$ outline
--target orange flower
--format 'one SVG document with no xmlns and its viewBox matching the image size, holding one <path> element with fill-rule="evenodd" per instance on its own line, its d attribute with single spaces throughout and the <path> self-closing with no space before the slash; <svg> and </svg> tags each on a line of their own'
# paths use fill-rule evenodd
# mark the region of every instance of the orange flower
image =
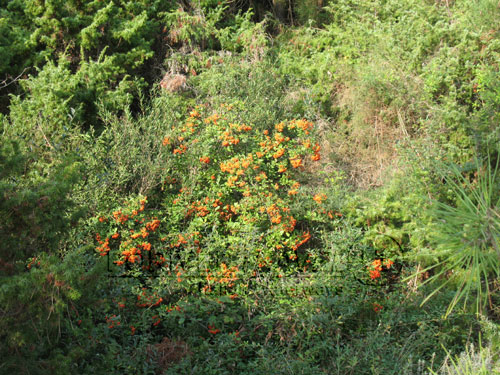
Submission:
<svg viewBox="0 0 500 375">
<path fill-rule="evenodd" d="M 200 162 L 207 164 L 211 163 L 210 162 L 210 158 L 208 157 L 200 157 Z"/>
<path fill-rule="evenodd" d="M 320 154 L 318 153 L 313 154 L 315 155 L 311 155 L 311 160 L 314 161 L 319 161 L 320 159 Z"/>
<path fill-rule="evenodd" d="M 283 173 L 288 169 L 283 165 L 279 165 L 278 170 L 279 173 Z"/>
<path fill-rule="evenodd" d="M 220 332 L 220 330 L 218 329 L 214 329 L 214 327 L 210 325 L 208 325 L 208 332 L 215 335 L 216 334 Z"/>
<path fill-rule="evenodd" d="M 304 232 L 302 236 L 302 240 L 297 243 L 293 246 L 293 250 L 295 251 L 302 245 L 307 242 L 311 239 L 311 234 L 308 232 Z"/>
<path fill-rule="evenodd" d="M 119 233 L 116 233 L 112 235 L 112 238 L 115 239 L 119 237 Z"/>
<path fill-rule="evenodd" d="M 321 203 L 326 199 L 326 195 L 324 194 L 316 194 L 315 196 L 314 194 L 313 200 L 319 204 L 323 204 Z"/>
<path fill-rule="evenodd" d="M 376 279 L 380 277 L 381 276 L 380 271 L 379 269 L 374 269 L 369 271 L 371 279 Z"/>
<path fill-rule="evenodd" d="M 187 148 L 185 145 L 181 144 L 180 146 L 179 144 L 179 147 L 173 150 L 173 154 L 180 154 L 178 155 L 185 153 L 185 152 Z"/>
<path fill-rule="evenodd" d="M 162 142 L 163 146 L 165 146 L 170 145 L 171 141 L 169 137 L 165 137 Z"/>
<path fill-rule="evenodd" d="M 276 159 L 280 158 L 284 153 L 284 149 L 279 149 L 278 151 L 273 154 L 273 158 Z"/>
<path fill-rule="evenodd" d="M 301 166 L 302 164 L 302 159 L 298 158 L 292 158 L 294 159 L 290 159 L 291 165 L 292 163 L 293 168 L 297 168 Z"/>
<path fill-rule="evenodd" d="M 384 266 L 388 269 L 392 268 L 390 267 L 395 263 L 392 260 L 388 259 L 387 258 L 384 262 Z"/>
</svg>

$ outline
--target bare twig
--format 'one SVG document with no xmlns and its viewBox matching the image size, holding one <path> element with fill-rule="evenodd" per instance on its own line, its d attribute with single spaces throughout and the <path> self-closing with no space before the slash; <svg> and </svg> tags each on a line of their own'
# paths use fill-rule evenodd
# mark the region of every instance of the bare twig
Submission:
<svg viewBox="0 0 500 375">
<path fill-rule="evenodd" d="M 28 68 L 24 68 L 22 72 L 16 77 L 14 78 L 8 77 L 4 79 L 4 80 L 0 82 L 0 89 L 2 89 L 18 81 L 24 74 Z M 9 80 L 10 78 L 10 82 Z"/>
</svg>

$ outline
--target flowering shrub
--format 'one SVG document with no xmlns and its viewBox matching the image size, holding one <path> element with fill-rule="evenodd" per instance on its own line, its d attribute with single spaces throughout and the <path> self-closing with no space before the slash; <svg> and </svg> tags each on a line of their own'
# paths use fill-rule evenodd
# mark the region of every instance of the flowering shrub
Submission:
<svg viewBox="0 0 500 375">
<path fill-rule="evenodd" d="M 239 123 L 232 106 L 223 104 L 215 113 L 206 106 L 196 106 L 182 123 L 172 126 L 164 138 L 157 141 L 170 152 L 173 167 L 167 171 L 158 205 L 149 209 L 145 196 L 127 202 L 120 208 L 97 217 L 96 250 L 100 256 L 107 257 L 109 269 L 116 274 L 145 277 L 154 275 L 169 280 L 169 290 L 181 290 L 206 294 L 225 293 L 233 299 L 246 294 L 252 279 L 276 278 L 312 270 L 315 259 L 320 259 L 319 250 L 313 244 L 321 242 L 321 237 L 314 234 L 318 225 L 328 225 L 342 215 L 326 208 L 328 198 L 325 193 L 306 190 L 300 182 L 313 164 L 321 160 L 320 147 L 315 140 L 313 123 L 303 119 L 280 122 L 271 128 L 262 129 L 255 125 Z M 138 290 L 139 307 L 153 307 L 168 303 L 164 289 L 147 304 Z M 309 208 L 307 213 L 302 212 L 304 203 Z"/>
</svg>

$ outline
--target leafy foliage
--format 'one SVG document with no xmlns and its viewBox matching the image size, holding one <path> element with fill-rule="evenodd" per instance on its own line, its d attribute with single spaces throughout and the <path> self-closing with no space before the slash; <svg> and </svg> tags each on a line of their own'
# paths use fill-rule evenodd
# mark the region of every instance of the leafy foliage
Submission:
<svg viewBox="0 0 500 375">
<path fill-rule="evenodd" d="M 256 374 L 411 374 L 495 371 L 497 364 L 499 309 L 498 219 L 499 9 L 495 0 L 439 2 L 410 0 L 248 1 L 54 1 L 0 0 L 0 299 L 0 373 L 162 374 Z M 484 334 L 489 344 L 456 357 Z"/>
</svg>

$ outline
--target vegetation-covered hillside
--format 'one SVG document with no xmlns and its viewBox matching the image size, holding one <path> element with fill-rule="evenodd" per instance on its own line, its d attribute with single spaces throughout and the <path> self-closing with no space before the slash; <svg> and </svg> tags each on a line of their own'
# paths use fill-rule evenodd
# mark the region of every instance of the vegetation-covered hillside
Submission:
<svg viewBox="0 0 500 375">
<path fill-rule="evenodd" d="M 500 374 L 500 3 L 496 0 L 382 0 L 164 1 L 157 0 L 67 1 L 0 0 L 0 374 L 311 374 L 475 375 Z"/>
</svg>

